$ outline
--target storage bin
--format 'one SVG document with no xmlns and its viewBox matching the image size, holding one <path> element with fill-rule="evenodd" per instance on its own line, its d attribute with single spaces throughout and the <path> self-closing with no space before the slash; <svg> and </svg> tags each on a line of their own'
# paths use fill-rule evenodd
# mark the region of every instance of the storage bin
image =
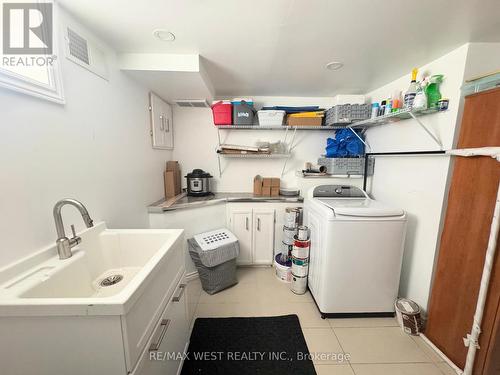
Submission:
<svg viewBox="0 0 500 375">
<path fill-rule="evenodd" d="M 233 104 L 233 125 L 254 125 L 254 115 L 255 111 L 253 107 L 246 103 L 243 101 L 239 104 Z"/>
<path fill-rule="evenodd" d="M 213 119 L 215 125 L 232 125 L 232 105 L 229 103 L 225 103 L 220 101 L 212 105 Z"/>
<path fill-rule="evenodd" d="M 234 98 L 231 100 L 231 104 L 233 105 L 237 105 L 240 104 L 244 102 L 249 105 L 253 107 L 254 105 L 253 99 L 249 98 Z"/>
<path fill-rule="evenodd" d="M 349 124 L 353 122 L 358 121 L 364 120 L 370 118 L 371 114 L 371 104 L 345 104 L 343 105 L 337 105 L 333 107 L 326 111 L 326 115 L 325 124 L 328 126 L 336 125 Z"/>
<path fill-rule="evenodd" d="M 260 110 L 257 112 L 258 116 L 259 125 L 268 126 L 279 126 L 283 125 L 286 112 L 281 110 Z"/>
<path fill-rule="evenodd" d="M 318 159 L 318 165 L 326 167 L 327 171 L 326 173 L 332 175 L 364 175 L 364 158 L 329 158 L 323 157 Z M 370 158 L 368 160 L 368 175 L 373 175 L 374 167 L 374 159 Z"/>
</svg>

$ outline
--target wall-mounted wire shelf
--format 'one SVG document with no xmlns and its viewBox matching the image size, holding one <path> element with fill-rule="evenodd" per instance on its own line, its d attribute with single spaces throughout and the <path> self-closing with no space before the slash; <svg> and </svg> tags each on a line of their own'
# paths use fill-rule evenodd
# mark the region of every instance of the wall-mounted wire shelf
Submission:
<svg viewBox="0 0 500 375">
<path fill-rule="evenodd" d="M 261 159 L 281 159 L 290 157 L 290 153 L 283 154 L 273 153 L 269 154 L 261 153 L 240 153 L 242 154 L 236 153 L 218 153 L 218 155 L 227 158 L 240 158 Z"/>
</svg>

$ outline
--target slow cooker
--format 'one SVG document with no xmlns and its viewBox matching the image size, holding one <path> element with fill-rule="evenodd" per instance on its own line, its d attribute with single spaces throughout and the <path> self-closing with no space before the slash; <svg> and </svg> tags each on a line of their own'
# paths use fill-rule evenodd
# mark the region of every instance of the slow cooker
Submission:
<svg viewBox="0 0 500 375">
<path fill-rule="evenodd" d="M 205 196 L 211 194 L 210 189 L 210 179 L 214 177 L 201 169 L 195 169 L 190 173 L 188 173 L 185 177 L 187 180 L 187 196 Z"/>
</svg>

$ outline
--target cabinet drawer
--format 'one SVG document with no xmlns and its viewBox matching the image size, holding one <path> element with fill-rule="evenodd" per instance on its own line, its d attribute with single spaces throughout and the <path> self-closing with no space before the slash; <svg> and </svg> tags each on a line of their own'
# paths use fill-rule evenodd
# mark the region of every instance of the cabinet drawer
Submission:
<svg viewBox="0 0 500 375">
<path fill-rule="evenodd" d="M 127 366 L 129 372 L 134 368 L 150 337 L 164 309 L 171 297 L 185 270 L 184 258 L 181 242 L 179 240 L 169 252 L 163 261 L 158 271 L 147 285 L 145 291 L 126 315 L 122 316 L 122 326 L 124 341 L 125 355 Z"/>
<path fill-rule="evenodd" d="M 137 365 L 132 374 L 137 375 L 173 375 L 178 373 L 183 360 L 183 355 L 187 346 L 188 338 L 188 326 L 186 298 L 186 288 L 185 284 L 179 284 L 174 294 L 160 318 L 139 360 Z"/>
</svg>

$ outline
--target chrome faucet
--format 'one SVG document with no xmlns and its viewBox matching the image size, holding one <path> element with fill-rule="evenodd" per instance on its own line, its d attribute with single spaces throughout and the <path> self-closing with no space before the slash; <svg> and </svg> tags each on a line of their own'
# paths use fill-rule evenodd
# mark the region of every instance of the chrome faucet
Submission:
<svg viewBox="0 0 500 375">
<path fill-rule="evenodd" d="M 53 212 L 58 239 L 56 241 L 58 254 L 60 259 L 66 259 L 72 256 L 71 248 L 81 243 L 81 238 L 76 235 L 74 225 L 71 226 L 73 236 L 70 240 L 66 236 L 62 219 L 61 212 L 62 207 L 68 204 L 77 208 L 81 214 L 87 228 L 93 227 L 93 221 L 84 205 L 80 202 L 74 199 L 63 199 L 57 202 L 54 207 Z"/>
</svg>

